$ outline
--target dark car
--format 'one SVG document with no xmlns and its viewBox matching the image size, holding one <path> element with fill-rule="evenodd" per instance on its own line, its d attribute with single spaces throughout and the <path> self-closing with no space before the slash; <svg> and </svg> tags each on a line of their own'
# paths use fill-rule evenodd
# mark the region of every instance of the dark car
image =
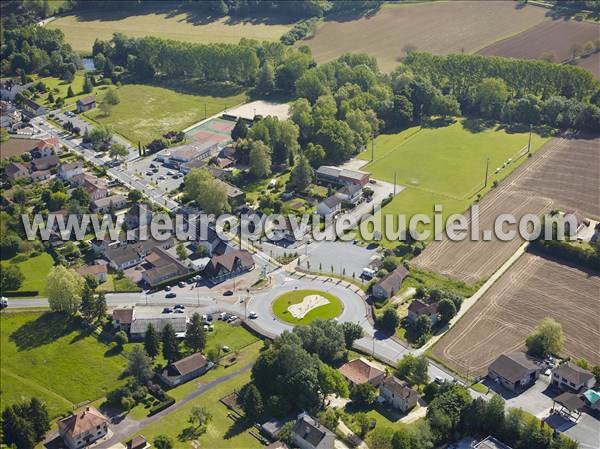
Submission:
<svg viewBox="0 0 600 449">
<path fill-rule="evenodd" d="M 178 304 L 173 307 L 176 309 L 185 309 L 185 306 L 182 304 Z"/>
<path fill-rule="evenodd" d="M 228 290 L 224 292 L 223 295 L 224 296 L 231 296 L 233 295 L 233 291 L 229 290 Z"/>
<path fill-rule="evenodd" d="M 176 293 L 174 292 L 170 292 L 165 295 L 166 298 L 174 298 L 176 297 Z"/>
<path fill-rule="evenodd" d="M 166 308 L 163 308 L 162 313 L 171 313 L 174 311 L 170 308 L 168 307 L 164 307 Z"/>
</svg>

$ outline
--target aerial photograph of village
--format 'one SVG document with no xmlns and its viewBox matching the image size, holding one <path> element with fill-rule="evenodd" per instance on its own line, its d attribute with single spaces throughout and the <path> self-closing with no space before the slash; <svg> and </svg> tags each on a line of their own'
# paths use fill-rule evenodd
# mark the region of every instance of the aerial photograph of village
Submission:
<svg viewBox="0 0 600 449">
<path fill-rule="evenodd" d="M 1 0 L 0 9 L 0 449 L 600 449 L 600 0 Z"/>
</svg>

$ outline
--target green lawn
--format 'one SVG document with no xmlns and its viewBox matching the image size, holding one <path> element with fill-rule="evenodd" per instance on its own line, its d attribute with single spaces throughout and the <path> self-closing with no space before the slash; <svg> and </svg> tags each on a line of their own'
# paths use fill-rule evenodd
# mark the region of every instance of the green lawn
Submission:
<svg viewBox="0 0 600 449">
<path fill-rule="evenodd" d="M 317 319 L 331 319 L 340 315 L 343 309 L 343 305 L 340 299 L 330 293 L 317 290 L 295 290 L 283 294 L 274 301 L 272 307 L 275 315 L 282 320 L 297 325 L 303 325 L 308 324 Z M 329 304 L 322 305 L 313 309 L 300 319 L 294 318 L 288 310 L 289 306 L 303 301 L 305 297 L 311 295 L 319 295 L 324 297 L 329 300 Z"/>
<path fill-rule="evenodd" d="M 190 426 L 187 421 L 193 406 L 205 406 L 212 415 L 213 419 L 209 425 L 206 433 L 199 438 L 199 447 L 206 448 L 217 448 L 221 449 L 232 448 L 241 449 L 245 448 L 252 449 L 261 447 L 260 442 L 250 435 L 249 429 L 235 425 L 234 421 L 228 417 L 229 410 L 218 400 L 239 389 L 250 380 L 250 371 L 248 370 L 228 381 L 223 383 L 201 395 L 178 410 L 154 422 L 147 427 L 139 430 L 151 443 L 159 435 L 164 434 L 169 436 L 173 439 L 175 448 L 189 448 L 191 442 L 181 437 L 182 432 Z"/>
<path fill-rule="evenodd" d="M 24 313 L 3 313 L 0 318 L 1 367 L 1 397 L 2 407 L 33 395 L 46 401 L 52 418 L 70 410 L 72 405 L 88 400 L 92 401 L 104 396 L 107 392 L 118 387 L 124 382 L 120 377 L 126 367 L 126 359 L 104 344 L 99 342 L 94 334 L 90 335 L 84 334 L 78 320 L 69 319 L 59 313 L 22 312 Z"/>
<path fill-rule="evenodd" d="M 208 333 L 206 348 L 206 351 L 221 346 L 229 346 L 232 351 L 236 351 L 257 341 L 258 341 L 258 337 L 248 331 L 243 327 L 239 325 L 233 325 L 225 323 L 221 321 L 213 321 L 214 331 Z"/>
<path fill-rule="evenodd" d="M 24 276 L 24 281 L 18 291 L 38 291 L 38 296 L 43 296 L 45 291 L 46 279 L 48 273 L 54 264 L 52 257 L 47 253 L 41 253 L 40 255 L 29 258 L 26 261 L 15 263 L 20 269 Z M 8 260 L 2 262 L 2 266 L 12 263 Z"/>
<path fill-rule="evenodd" d="M 393 229 L 406 229 L 405 225 L 398 226 L 398 214 L 405 214 L 407 225 L 413 215 L 425 214 L 433 220 L 434 205 L 439 204 L 443 207 L 441 215 L 445 219 L 452 214 L 464 212 L 476 199 L 478 194 L 482 196 L 491 189 L 494 181 L 500 182 L 527 159 L 522 151 L 528 142 L 528 133 L 507 131 L 498 127 L 479 131 L 470 131 L 465 120 L 460 120 L 447 126 L 431 128 L 414 127 L 393 135 L 381 135 L 375 139 L 374 159 L 360 169 L 371 173 L 373 178 L 393 182 L 395 173 L 397 183 L 406 187 L 382 210 L 382 214 L 393 214 Z M 532 142 L 532 152 L 536 151 L 549 139 L 533 133 Z M 371 151 L 367 150 L 360 154 L 359 158 L 370 161 L 372 156 Z M 484 187 L 486 159 L 489 158 L 488 185 Z M 510 157 L 513 161 L 496 174 L 496 168 L 501 167 Z M 420 224 L 418 230 L 432 230 L 434 226 Z M 394 246 L 390 241 L 384 240 L 385 246 Z"/>
<path fill-rule="evenodd" d="M 98 286 L 98 291 L 111 292 L 138 292 L 142 290 L 140 287 L 128 278 L 124 277 L 120 279 L 116 279 L 112 273 L 107 276 L 107 281 L 103 283 Z"/>
<path fill-rule="evenodd" d="M 75 75 L 73 82 L 69 83 L 56 77 L 48 77 L 40 78 L 39 81 L 42 81 L 49 89 L 52 93 L 55 99 L 60 96 L 65 99 L 65 106 L 74 105 L 78 99 L 90 95 L 95 95 L 99 99 L 110 86 L 103 85 L 94 87 L 92 93 L 83 93 L 84 75 L 85 71 L 78 71 Z M 47 100 L 48 94 L 41 94 L 38 100 L 41 104 L 47 107 L 49 103 Z M 71 85 L 74 95 L 73 97 L 67 97 L 68 86 Z M 58 93 L 54 92 L 54 89 L 58 89 Z"/>
<path fill-rule="evenodd" d="M 219 96 L 216 89 L 211 90 L 216 96 L 186 93 L 168 88 L 137 84 L 127 84 L 118 88 L 119 104 L 114 106 L 109 116 L 105 116 L 98 107 L 84 114 L 97 123 L 110 126 L 118 133 L 122 135 L 136 145 L 139 140 L 144 144 L 161 137 L 165 133 L 172 130 L 179 131 L 207 117 L 215 114 L 225 109 L 243 102 L 246 98 L 244 93 L 237 93 L 227 96 Z"/>
<path fill-rule="evenodd" d="M 138 14 L 134 11 L 129 14 L 124 14 L 119 10 L 106 9 L 102 11 L 78 12 L 78 14 L 60 17 L 46 25 L 50 28 L 57 28 L 63 31 L 66 42 L 70 44 L 75 51 L 86 54 L 91 54 L 93 42 L 97 38 L 103 40 L 110 40 L 115 32 L 119 32 L 131 37 L 154 36 L 182 41 L 201 43 L 221 42 L 228 43 L 238 43 L 241 38 L 256 39 L 260 41 L 278 41 L 280 37 L 291 28 L 293 24 L 270 24 L 259 21 L 233 21 L 229 18 L 223 18 L 203 24 L 205 17 L 199 18 L 185 13 L 173 14 L 156 11 L 146 10 Z"/>
</svg>

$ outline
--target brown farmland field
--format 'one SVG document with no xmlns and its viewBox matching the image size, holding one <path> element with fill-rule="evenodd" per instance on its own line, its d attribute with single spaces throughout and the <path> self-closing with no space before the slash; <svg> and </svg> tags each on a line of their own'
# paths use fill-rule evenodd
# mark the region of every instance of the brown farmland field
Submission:
<svg viewBox="0 0 600 449">
<path fill-rule="evenodd" d="M 558 138 L 550 141 L 525 164 L 524 164 L 480 201 L 480 230 L 493 229 L 493 221 L 501 214 L 513 214 L 517 220 L 524 214 L 541 214 L 554 208 L 565 209 L 575 209 L 589 217 L 600 217 L 600 138 L 588 139 L 583 138 L 571 139 Z M 454 242 L 445 237 L 440 241 L 433 241 L 420 256 L 413 260 L 416 266 L 471 283 L 480 281 L 490 276 L 520 247 L 524 240 L 519 238 L 508 241 L 502 241 L 497 239 L 472 241 L 467 238 L 459 242 Z"/>
<path fill-rule="evenodd" d="M 329 61 L 347 52 L 359 53 L 364 52 L 376 57 L 382 70 L 391 71 L 398 63 L 398 58 L 402 57 L 404 45 L 413 45 L 419 50 L 426 51 L 436 54 L 446 54 L 456 52 L 473 52 L 492 43 L 523 31 L 541 22 L 551 20 L 545 16 L 546 10 L 533 6 L 518 7 L 516 3 L 505 1 L 455 1 L 451 2 L 428 2 L 410 5 L 387 5 L 374 15 L 356 20 L 340 21 L 328 21 L 318 28 L 313 38 L 299 42 L 299 45 L 309 45 L 318 63 Z"/>
<path fill-rule="evenodd" d="M 36 145 L 38 141 L 37 139 L 29 139 L 17 138 L 11 137 L 9 140 L 0 144 L 0 152 L 1 158 L 8 158 L 12 156 L 19 156 L 24 153 L 28 152 L 33 149 Z"/>
<path fill-rule="evenodd" d="M 589 41 L 593 41 L 600 36 L 600 24 L 588 22 L 569 20 L 554 20 L 543 22 L 529 29 L 514 36 L 495 43 L 479 51 L 479 54 L 525 59 L 535 59 L 540 57 L 545 53 L 553 54 L 555 63 L 570 59 L 570 50 L 573 44 L 577 43 L 584 44 Z"/>
<path fill-rule="evenodd" d="M 577 60 L 577 65 L 581 67 L 585 68 L 591 71 L 596 77 L 596 78 L 600 78 L 600 52 L 598 52 L 586 57 Z"/>
<path fill-rule="evenodd" d="M 528 253 L 525 253 L 459 321 L 440 340 L 433 348 L 433 353 L 454 369 L 472 376 L 485 374 L 490 363 L 500 354 L 523 349 L 526 337 L 544 317 L 552 317 L 561 324 L 566 338 L 564 354 L 572 357 L 583 358 L 594 364 L 600 364 L 600 322 L 597 317 L 600 306 L 600 276 Z"/>
</svg>

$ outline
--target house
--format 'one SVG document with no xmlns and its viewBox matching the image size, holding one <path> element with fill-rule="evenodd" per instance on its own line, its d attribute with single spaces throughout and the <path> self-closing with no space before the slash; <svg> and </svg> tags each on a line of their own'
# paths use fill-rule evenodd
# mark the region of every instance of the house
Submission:
<svg viewBox="0 0 600 449">
<path fill-rule="evenodd" d="M 338 213 L 341 209 L 341 204 L 342 200 L 336 196 L 333 195 L 318 203 L 316 211 L 318 215 L 325 217 L 333 216 Z"/>
<path fill-rule="evenodd" d="M 190 272 L 189 268 L 188 268 L 179 261 L 164 250 L 158 247 L 154 247 L 146 257 L 145 261 L 151 266 L 142 273 L 142 278 L 148 286 L 153 287 L 170 279 L 177 278 Z"/>
<path fill-rule="evenodd" d="M 403 266 L 399 266 L 394 270 L 386 275 L 378 282 L 373 285 L 372 292 L 374 297 L 380 299 L 386 299 L 395 295 L 402 287 L 402 283 L 408 274 L 409 271 Z"/>
<path fill-rule="evenodd" d="M 130 331 L 131 325 L 135 319 L 135 308 L 120 308 L 118 309 L 114 309 L 112 313 L 113 325 L 116 330 L 128 332 Z"/>
<path fill-rule="evenodd" d="M 124 223 L 126 223 L 128 229 L 134 229 L 143 226 L 147 226 L 151 223 L 153 214 L 151 209 L 146 204 L 140 203 L 134 203 L 129 209 L 126 213 L 124 219 Z"/>
<path fill-rule="evenodd" d="M 342 183 L 348 185 L 358 185 L 363 187 L 369 183 L 370 178 L 370 174 L 365 172 L 359 171 L 354 170 L 342 169 L 339 175 L 339 178 Z"/>
<path fill-rule="evenodd" d="M 204 247 L 208 256 L 223 254 L 226 248 L 226 245 L 224 241 L 220 239 L 215 229 L 207 225 L 206 231 L 206 235 L 200 235 L 200 239 L 197 241 L 197 245 Z"/>
<path fill-rule="evenodd" d="M 369 183 L 370 177 L 369 173 L 329 166 L 321 166 L 316 172 L 316 179 L 322 183 L 326 184 L 347 185 L 358 185 L 362 187 Z"/>
<path fill-rule="evenodd" d="M 105 254 L 106 259 L 107 259 L 112 267 L 117 270 L 124 270 L 144 262 L 145 255 L 138 244 L 132 244 L 130 245 L 126 244 L 124 245 L 118 245 L 110 246 L 106 249 Z"/>
<path fill-rule="evenodd" d="M 60 149 L 60 143 L 58 138 L 54 137 L 39 140 L 35 147 L 30 151 L 31 154 L 34 159 L 44 158 L 58 153 Z"/>
<path fill-rule="evenodd" d="M 335 434 L 305 413 L 301 413 L 298 417 L 292 431 L 292 442 L 301 449 L 333 449 L 335 441 Z"/>
<path fill-rule="evenodd" d="M 6 101 L 1 100 L 0 103 L 0 128 L 11 128 L 22 120 L 22 115 L 20 111 L 12 104 Z"/>
<path fill-rule="evenodd" d="M 138 435 L 131 440 L 126 443 L 126 449 L 148 449 L 150 446 L 146 439 L 143 435 Z"/>
<path fill-rule="evenodd" d="M 393 408 L 397 409 L 404 413 L 405 413 L 414 407 L 418 401 L 418 395 L 416 391 L 409 387 L 407 383 L 398 379 L 394 376 L 387 376 L 379 386 L 379 391 L 382 399 Z"/>
<path fill-rule="evenodd" d="M 108 424 L 108 418 L 106 417 L 94 407 L 88 406 L 84 409 L 58 421 L 58 431 L 67 446 L 71 449 L 79 449 L 91 444 L 107 435 L 109 429 Z"/>
<path fill-rule="evenodd" d="M 590 389 L 595 385 L 596 381 L 595 376 L 590 372 L 569 361 L 567 361 L 552 370 L 552 385 L 560 390 L 564 390 L 578 392 L 584 389 Z"/>
<path fill-rule="evenodd" d="M 245 204 L 246 200 L 246 193 L 240 189 L 220 179 L 216 178 L 215 181 L 224 187 L 228 198 L 228 202 L 232 209 L 236 209 L 236 208 Z"/>
<path fill-rule="evenodd" d="M 4 172 L 6 177 L 11 180 L 17 180 L 30 177 L 29 168 L 27 165 L 20 163 L 10 162 L 6 167 Z"/>
<path fill-rule="evenodd" d="M 341 366 L 338 370 L 347 380 L 350 386 L 359 385 L 368 383 L 375 387 L 377 387 L 383 380 L 385 376 L 385 372 L 382 370 L 376 367 L 368 361 L 362 358 L 358 358 L 350 361 Z"/>
<path fill-rule="evenodd" d="M 512 449 L 511 447 L 503 443 L 492 436 L 488 436 L 483 440 L 475 444 L 474 449 Z"/>
<path fill-rule="evenodd" d="M 310 232 L 310 227 L 297 218 L 294 225 L 289 215 L 282 218 L 284 223 L 277 223 L 277 227 L 274 221 L 267 221 L 265 227 L 264 232 L 274 241 L 285 240 L 291 242 L 302 241 L 306 235 Z M 270 224 L 271 226 L 266 226 Z"/>
<path fill-rule="evenodd" d="M 88 275 L 94 277 L 98 283 L 102 283 L 107 281 L 108 272 L 108 268 L 106 264 L 97 264 L 95 265 L 86 265 L 76 270 L 78 274 L 79 274 L 83 277 L 88 276 Z"/>
<path fill-rule="evenodd" d="M 82 187 L 87 191 L 90 196 L 90 200 L 97 200 L 108 196 L 108 188 L 106 180 L 97 177 L 93 175 L 87 174 L 79 174 L 72 177 L 71 181 L 75 184 Z"/>
<path fill-rule="evenodd" d="M 0 99 L 14 101 L 16 97 L 16 95 L 26 89 L 34 83 L 21 84 L 19 79 L 0 79 Z"/>
<path fill-rule="evenodd" d="M 178 361 L 168 365 L 159 375 L 159 377 L 164 383 L 170 387 L 174 387 L 187 382 L 203 374 L 214 366 L 214 364 L 208 360 L 200 353 L 195 353 Z"/>
<path fill-rule="evenodd" d="M 111 210 L 115 210 L 122 209 L 127 204 L 127 199 L 122 195 L 119 194 L 110 196 L 100 198 L 91 202 L 91 210 L 95 212 L 110 212 Z"/>
<path fill-rule="evenodd" d="M 523 352 L 512 352 L 514 353 L 502 354 L 488 367 L 488 377 L 492 380 L 500 384 L 507 389 L 513 392 L 518 392 L 534 384 L 539 375 L 540 368 Z"/>
<path fill-rule="evenodd" d="M 174 162 L 178 165 L 190 162 L 194 160 L 207 160 L 209 159 L 218 153 L 218 143 L 210 140 L 203 140 L 205 141 L 195 142 L 173 148 L 171 148 L 169 160 Z"/>
<path fill-rule="evenodd" d="M 21 105 L 23 111 L 33 116 L 38 116 L 46 114 L 48 112 L 43 106 L 28 98 L 23 98 Z"/>
<path fill-rule="evenodd" d="M 244 250 L 234 250 L 221 255 L 213 256 L 204 271 L 205 276 L 214 283 L 218 283 L 254 269 L 255 263 L 251 253 Z"/>
<path fill-rule="evenodd" d="M 362 186 L 359 184 L 349 184 L 344 186 L 334 194 L 344 202 L 349 204 L 356 205 L 359 201 L 362 196 Z"/>
<path fill-rule="evenodd" d="M 322 183 L 327 184 L 339 184 L 339 177 L 342 170 L 336 167 L 328 166 L 320 166 L 315 173 L 316 180 Z"/>
<path fill-rule="evenodd" d="M 428 303 L 423 301 L 419 299 L 414 299 L 411 303 L 408 308 L 408 318 L 410 322 L 415 322 L 420 316 L 425 315 L 430 317 L 433 326 L 437 323 L 438 319 L 438 304 L 435 302 Z"/>
<path fill-rule="evenodd" d="M 83 169 L 83 164 L 78 161 L 77 162 L 61 164 L 58 170 L 57 175 L 59 178 L 65 181 L 68 181 L 77 176 L 81 176 L 84 174 Z"/>
<path fill-rule="evenodd" d="M 44 171 L 52 169 L 58 166 L 60 162 L 59 156 L 55 155 L 51 155 L 37 159 L 33 159 L 30 163 L 30 168 L 32 172 L 39 171 Z"/>
<path fill-rule="evenodd" d="M 140 339 L 144 338 L 146 332 L 149 324 L 153 325 L 157 332 L 162 332 L 165 326 L 169 323 L 175 330 L 176 336 L 180 338 L 184 338 L 187 330 L 187 324 L 188 320 L 186 314 L 162 314 L 159 316 L 139 317 L 135 316 L 129 331 L 131 339 Z"/>
<path fill-rule="evenodd" d="M 96 101 L 94 96 L 87 96 L 85 97 L 77 100 L 76 105 L 77 112 L 80 113 L 87 111 L 96 107 Z"/>
</svg>

